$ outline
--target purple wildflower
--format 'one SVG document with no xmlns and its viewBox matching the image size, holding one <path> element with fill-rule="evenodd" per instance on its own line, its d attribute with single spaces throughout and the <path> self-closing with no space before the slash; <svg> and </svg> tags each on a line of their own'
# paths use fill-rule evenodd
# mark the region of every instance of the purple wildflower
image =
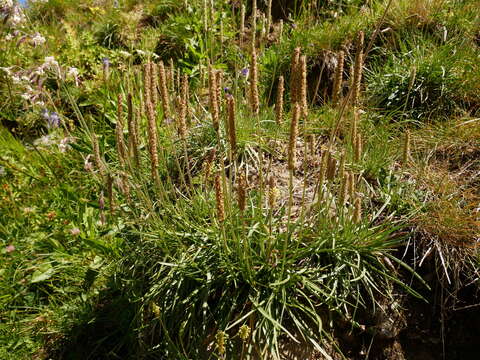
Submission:
<svg viewBox="0 0 480 360">
<path fill-rule="evenodd" d="M 243 68 L 241 71 L 241 75 L 245 77 L 247 77 L 249 73 L 249 69 L 247 68 Z"/>
<path fill-rule="evenodd" d="M 48 110 L 44 108 L 41 110 L 41 114 L 44 119 L 48 122 L 49 120 L 50 115 Z"/>
<path fill-rule="evenodd" d="M 52 112 L 49 117 L 47 121 L 47 126 L 49 129 L 54 128 L 58 128 L 60 124 L 60 119 L 59 115 L 55 112 Z"/>
<path fill-rule="evenodd" d="M 223 89 L 226 94 L 230 94 L 230 88 L 228 87 L 224 87 L 224 89 Z"/>
</svg>

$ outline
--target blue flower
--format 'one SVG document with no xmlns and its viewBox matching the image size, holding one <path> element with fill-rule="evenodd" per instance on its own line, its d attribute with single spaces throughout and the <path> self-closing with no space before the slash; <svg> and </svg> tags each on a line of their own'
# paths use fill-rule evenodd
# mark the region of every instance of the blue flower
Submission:
<svg viewBox="0 0 480 360">
<path fill-rule="evenodd" d="M 50 115 L 48 123 L 50 129 L 51 128 L 58 128 L 60 124 L 60 119 L 59 115 L 55 112 L 52 112 Z"/>
<path fill-rule="evenodd" d="M 249 73 L 249 69 L 247 68 L 243 68 L 241 71 L 241 75 L 245 77 L 247 77 Z"/>
<path fill-rule="evenodd" d="M 47 125 L 46 123 L 48 129 L 57 128 L 59 127 L 60 123 L 60 116 L 55 112 L 50 113 L 47 109 L 42 109 L 41 112 L 42 117 L 46 120 Z"/>
<path fill-rule="evenodd" d="M 49 120 L 49 115 L 50 117 L 49 111 L 47 109 L 43 108 L 41 111 L 41 114 L 43 118 L 47 121 Z"/>
</svg>

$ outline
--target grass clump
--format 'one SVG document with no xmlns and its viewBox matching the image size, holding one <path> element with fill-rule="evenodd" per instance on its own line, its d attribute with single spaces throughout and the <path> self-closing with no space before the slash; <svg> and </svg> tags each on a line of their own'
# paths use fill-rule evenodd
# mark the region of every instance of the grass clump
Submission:
<svg viewBox="0 0 480 360">
<path fill-rule="evenodd" d="M 393 113 L 398 117 L 410 118 L 419 121 L 430 121 L 434 119 L 448 118 L 462 111 L 470 111 L 474 113 L 478 112 L 477 81 L 475 72 L 470 71 L 477 67 L 474 63 L 474 53 L 466 45 L 462 46 L 450 44 L 438 47 L 432 47 L 428 42 L 421 45 L 415 45 L 407 48 L 399 54 L 392 54 L 386 62 L 379 66 L 373 68 L 369 75 L 367 92 L 373 105 L 388 113 Z"/>
</svg>

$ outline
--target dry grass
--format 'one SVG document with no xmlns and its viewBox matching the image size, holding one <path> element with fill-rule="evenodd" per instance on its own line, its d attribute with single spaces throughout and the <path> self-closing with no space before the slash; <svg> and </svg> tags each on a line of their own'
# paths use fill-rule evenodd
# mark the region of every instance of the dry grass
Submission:
<svg viewBox="0 0 480 360">
<path fill-rule="evenodd" d="M 480 124 L 477 119 L 467 121 L 459 120 L 448 124 L 436 125 L 412 133 L 412 161 L 409 169 L 418 189 L 426 194 L 424 211 L 414 218 L 413 222 L 419 234 L 418 251 L 416 262 L 419 266 L 432 260 L 435 265 L 437 275 L 444 289 L 450 289 L 448 298 L 455 304 L 458 290 L 476 280 L 478 276 L 475 264 L 480 243 L 480 215 L 479 211 L 480 195 L 478 188 L 478 177 L 480 173 L 480 162 L 477 155 L 480 150 Z"/>
</svg>

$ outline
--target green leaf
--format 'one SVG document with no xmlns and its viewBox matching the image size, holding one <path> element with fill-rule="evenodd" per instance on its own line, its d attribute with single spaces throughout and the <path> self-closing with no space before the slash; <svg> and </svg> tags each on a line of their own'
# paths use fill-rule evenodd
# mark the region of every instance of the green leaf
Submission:
<svg viewBox="0 0 480 360">
<path fill-rule="evenodd" d="M 53 269 L 49 263 L 44 264 L 40 265 L 38 269 L 33 272 L 30 282 L 32 283 L 36 283 L 44 281 L 49 279 L 54 274 L 55 270 Z"/>
</svg>

